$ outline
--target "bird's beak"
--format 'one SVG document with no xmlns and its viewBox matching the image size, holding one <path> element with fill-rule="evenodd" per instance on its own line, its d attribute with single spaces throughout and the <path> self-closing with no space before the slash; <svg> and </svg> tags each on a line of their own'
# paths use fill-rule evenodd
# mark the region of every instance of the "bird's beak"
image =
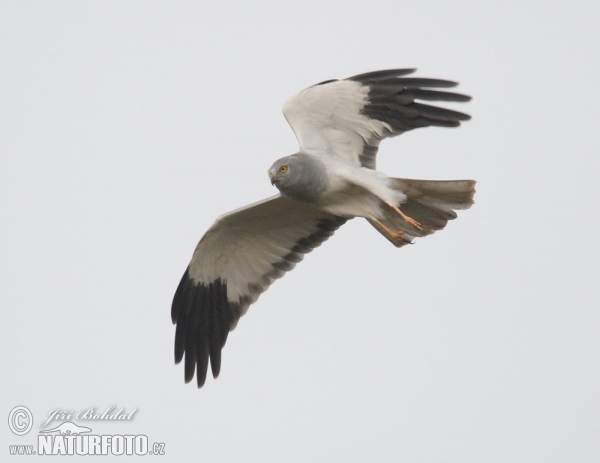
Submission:
<svg viewBox="0 0 600 463">
<path fill-rule="evenodd" d="M 269 177 L 271 181 L 271 184 L 274 185 L 275 181 L 274 183 L 275 174 L 273 170 L 269 171 Z"/>
</svg>

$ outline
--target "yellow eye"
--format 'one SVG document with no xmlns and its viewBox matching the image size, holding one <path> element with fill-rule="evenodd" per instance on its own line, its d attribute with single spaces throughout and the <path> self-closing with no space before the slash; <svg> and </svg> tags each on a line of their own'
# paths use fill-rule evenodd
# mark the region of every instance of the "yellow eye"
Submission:
<svg viewBox="0 0 600 463">
<path fill-rule="evenodd" d="M 283 166 L 280 168 L 280 172 L 284 173 L 288 170 L 287 166 Z"/>
</svg>

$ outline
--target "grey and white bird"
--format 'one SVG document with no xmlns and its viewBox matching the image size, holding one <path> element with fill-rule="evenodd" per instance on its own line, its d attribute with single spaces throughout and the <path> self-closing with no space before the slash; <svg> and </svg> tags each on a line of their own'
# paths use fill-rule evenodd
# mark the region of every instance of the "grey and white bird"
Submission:
<svg viewBox="0 0 600 463">
<path fill-rule="evenodd" d="M 396 247 L 402 247 L 414 238 L 428 235 L 445 227 L 447 221 L 456 218 L 455 210 L 470 208 L 473 202 L 475 181 L 435 181 L 392 178 L 376 170 L 376 156 L 380 141 L 416 128 L 433 126 L 456 127 L 471 117 L 460 112 L 424 104 L 420 101 L 467 102 L 470 96 L 432 89 L 457 86 L 455 82 L 436 79 L 408 77 L 415 69 L 395 69 L 367 73 L 341 80 L 326 81 L 303 90 L 285 103 L 283 111 L 299 142 L 300 151 L 275 162 L 268 171 L 271 182 L 280 190 L 278 195 L 220 216 L 201 239 L 176 291 L 172 305 L 172 322 L 176 324 L 175 345 L 175 362 L 179 363 L 185 356 L 185 381 L 190 382 L 196 373 L 198 388 L 204 385 L 210 360 L 213 377 L 220 375 L 221 353 L 229 332 L 235 328 L 239 319 L 267 288 L 303 259 L 304 255 L 323 243 L 346 221 L 355 217 L 364 217 Z"/>
</svg>

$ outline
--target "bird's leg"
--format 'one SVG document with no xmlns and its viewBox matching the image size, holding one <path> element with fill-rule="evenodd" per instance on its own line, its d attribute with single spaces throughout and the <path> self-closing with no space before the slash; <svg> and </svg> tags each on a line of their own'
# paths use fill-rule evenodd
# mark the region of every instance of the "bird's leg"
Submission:
<svg viewBox="0 0 600 463">
<path fill-rule="evenodd" d="M 415 220 L 410 217 L 406 215 L 396 206 L 392 206 L 393 209 L 408 223 L 416 228 L 420 230 L 422 230 L 421 224 Z"/>
<path fill-rule="evenodd" d="M 395 232 L 391 230 L 378 220 L 375 220 L 376 223 L 388 233 L 391 237 L 391 238 L 403 241 L 407 243 L 413 243 L 408 239 L 404 237 L 404 232 L 400 230 Z"/>
</svg>

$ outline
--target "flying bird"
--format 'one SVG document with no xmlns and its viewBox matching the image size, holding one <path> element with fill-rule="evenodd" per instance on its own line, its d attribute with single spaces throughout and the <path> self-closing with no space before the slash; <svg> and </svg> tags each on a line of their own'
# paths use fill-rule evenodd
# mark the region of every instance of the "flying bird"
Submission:
<svg viewBox="0 0 600 463">
<path fill-rule="evenodd" d="M 175 329 L 175 364 L 185 358 L 185 381 L 190 382 L 196 374 L 198 388 L 204 386 L 210 361 L 213 378 L 218 378 L 221 366 L 221 353 L 229 332 L 235 328 L 240 318 L 266 289 L 303 259 L 304 255 L 320 245 L 350 218 L 362 217 L 395 246 L 400 247 L 445 227 L 448 221 L 457 217 L 454 211 L 472 206 L 475 180 L 435 181 L 392 178 L 376 170 L 376 155 L 381 141 L 413 129 L 432 126 L 456 127 L 471 117 L 463 113 L 422 103 L 426 101 L 467 102 L 471 97 L 437 89 L 457 86 L 455 82 L 437 79 L 409 77 L 416 69 L 397 69 L 365 73 L 341 80 L 328 80 L 299 92 L 285 103 L 283 111 L 299 142 L 299 152 L 277 160 L 268 171 L 269 178 L 279 191 L 277 195 L 220 216 L 201 239 L 175 293 L 171 314 Z"/>
</svg>

